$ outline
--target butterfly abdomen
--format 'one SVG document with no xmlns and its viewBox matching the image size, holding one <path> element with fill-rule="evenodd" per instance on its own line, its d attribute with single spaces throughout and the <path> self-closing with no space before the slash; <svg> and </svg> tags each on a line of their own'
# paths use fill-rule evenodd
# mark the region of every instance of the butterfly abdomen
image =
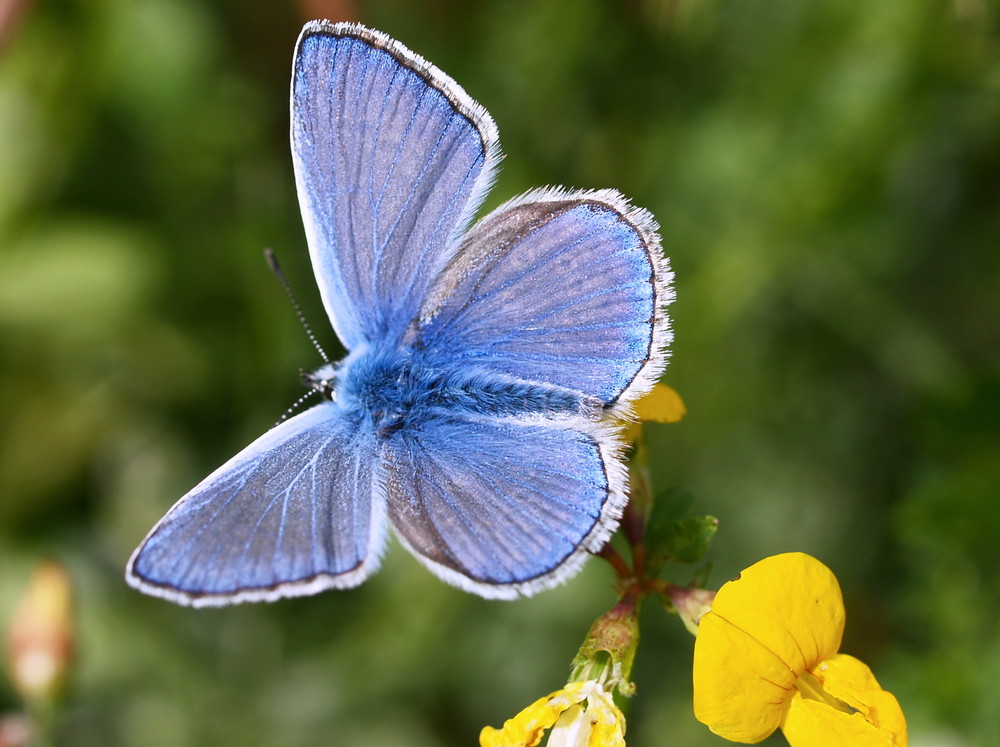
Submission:
<svg viewBox="0 0 1000 747">
<path fill-rule="evenodd" d="M 445 375 L 431 370 L 427 372 L 429 404 L 436 409 L 448 410 L 459 414 L 484 415 L 499 417 L 539 416 L 551 418 L 563 417 L 569 415 L 589 415 L 592 408 L 583 396 L 573 391 L 544 384 L 523 381 L 487 370 L 471 369 L 450 372 Z"/>
</svg>

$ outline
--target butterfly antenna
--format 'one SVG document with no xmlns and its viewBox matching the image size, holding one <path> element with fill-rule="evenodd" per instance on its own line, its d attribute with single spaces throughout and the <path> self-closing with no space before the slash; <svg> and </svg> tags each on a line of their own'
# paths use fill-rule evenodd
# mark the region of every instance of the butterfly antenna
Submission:
<svg viewBox="0 0 1000 747">
<path fill-rule="evenodd" d="M 315 389 L 311 389 L 297 399 L 283 414 L 275 424 L 275 426 L 280 425 L 297 411 L 303 403 L 313 396 L 319 394 L 319 391 Z"/>
<path fill-rule="evenodd" d="M 325 363 L 330 365 L 331 361 L 321 346 L 306 319 L 301 307 L 294 294 L 288 281 L 279 264 L 273 251 L 269 248 L 264 248 L 264 254 L 268 265 L 281 284 L 294 309 L 296 314 L 308 337 Z M 295 403 L 294 407 L 301 403 L 301 397 L 300 401 Z M 288 413 L 281 419 L 284 420 Z"/>
</svg>

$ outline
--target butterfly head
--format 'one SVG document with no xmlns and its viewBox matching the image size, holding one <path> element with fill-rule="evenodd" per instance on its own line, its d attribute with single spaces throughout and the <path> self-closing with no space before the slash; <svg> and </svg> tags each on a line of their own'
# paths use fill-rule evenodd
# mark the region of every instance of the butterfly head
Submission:
<svg viewBox="0 0 1000 747">
<path fill-rule="evenodd" d="M 375 432 L 384 436 L 396 432 L 408 419 L 420 417 L 426 409 L 427 400 L 432 398 L 431 393 L 435 387 L 433 381 L 424 381 L 429 377 L 412 377 L 408 356 L 393 348 L 380 346 L 373 349 L 366 346 L 360 346 L 345 359 L 335 364 L 327 364 L 312 372 L 303 371 L 301 375 L 302 383 L 327 401 L 335 403 L 349 420 L 369 420 Z"/>
<path fill-rule="evenodd" d="M 314 371 L 301 371 L 301 380 L 303 385 L 319 393 L 324 400 L 331 401 L 336 401 L 336 386 L 338 367 L 332 364 L 327 364 Z"/>
</svg>

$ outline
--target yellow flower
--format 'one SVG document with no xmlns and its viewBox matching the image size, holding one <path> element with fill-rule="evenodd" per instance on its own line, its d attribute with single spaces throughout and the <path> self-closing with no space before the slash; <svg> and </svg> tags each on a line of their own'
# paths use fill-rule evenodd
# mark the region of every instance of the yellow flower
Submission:
<svg viewBox="0 0 1000 747">
<path fill-rule="evenodd" d="M 675 423 L 681 421 L 686 414 L 686 408 L 679 394 L 671 387 L 657 383 L 651 391 L 636 402 L 633 409 L 637 421 L 629 424 L 625 432 L 625 440 L 632 442 L 637 440 L 641 431 L 641 422 Z"/>
<path fill-rule="evenodd" d="M 801 553 L 787 553 L 759 561 L 720 589 L 709 612 L 701 618 L 694 651 L 694 709 L 696 718 L 717 734 L 732 741 L 756 744 L 780 726 L 792 747 L 820 745 L 907 745 L 905 718 L 895 697 L 881 688 L 868 667 L 855 658 L 838 653 L 846 616 L 840 589 L 834 574 L 815 558 Z"/>
<path fill-rule="evenodd" d="M 566 687 L 536 701 L 505 723 L 501 730 L 485 726 L 480 734 L 480 747 L 534 747 L 540 743 L 547 730 L 551 729 L 548 747 L 624 747 L 625 717 L 614 703 L 611 693 L 605 690 L 599 681 L 589 680 L 569 683 Z"/>
<path fill-rule="evenodd" d="M 668 423 L 679 422 L 686 413 L 686 408 L 679 394 L 671 387 L 657 383 L 651 391 L 636 402 L 634 409 L 636 417 L 641 421 Z"/>
</svg>

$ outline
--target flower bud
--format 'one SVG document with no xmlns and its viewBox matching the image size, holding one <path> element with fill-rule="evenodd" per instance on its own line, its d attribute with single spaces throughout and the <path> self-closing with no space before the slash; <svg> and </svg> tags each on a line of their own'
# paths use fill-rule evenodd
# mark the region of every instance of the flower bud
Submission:
<svg viewBox="0 0 1000 747">
<path fill-rule="evenodd" d="M 668 596 L 671 604 L 689 632 L 693 635 L 697 635 L 699 622 L 702 616 L 710 610 L 717 592 L 698 588 L 673 586 L 669 589 Z"/>
<path fill-rule="evenodd" d="M 27 701 L 51 701 L 58 693 L 65 681 L 74 654 L 74 638 L 70 581 L 65 569 L 57 561 L 45 561 L 37 567 L 7 627 L 5 640 L 9 675 L 17 692 Z"/>
</svg>

